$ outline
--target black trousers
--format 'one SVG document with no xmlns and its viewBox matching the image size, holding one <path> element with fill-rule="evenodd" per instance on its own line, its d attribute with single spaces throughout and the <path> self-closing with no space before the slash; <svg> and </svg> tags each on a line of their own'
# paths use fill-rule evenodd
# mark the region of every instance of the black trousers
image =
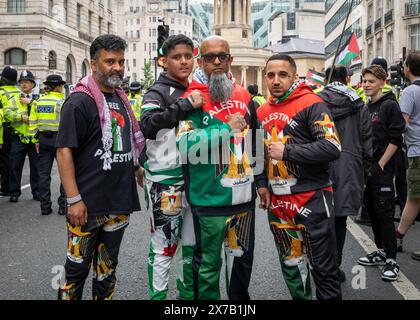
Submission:
<svg viewBox="0 0 420 320">
<path fill-rule="evenodd" d="M 39 183 L 38 160 L 36 151 L 35 144 L 31 143 L 22 143 L 18 137 L 13 135 L 11 139 L 11 146 L 9 158 L 10 158 L 10 164 L 11 168 L 9 182 L 9 189 L 11 196 L 21 196 L 21 183 L 22 173 L 26 157 L 27 155 L 29 159 L 30 169 L 30 183 L 33 196 L 38 197 L 39 191 Z"/>
<path fill-rule="evenodd" d="M 338 261 L 339 266 L 341 266 L 342 262 L 343 249 L 344 247 L 346 237 L 347 229 L 347 216 L 339 217 L 335 216 L 335 223 L 336 239 L 337 243 Z"/>
<path fill-rule="evenodd" d="M 395 176 L 391 173 L 382 171 L 376 163 L 377 168 L 374 169 L 372 175 L 368 180 L 365 195 L 364 202 L 370 218 L 375 240 L 375 243 L 378 249 L 384 249 L 387 258 L 396 259 L 397 251 L 396 237 L 394 221 L 395 205 L 395 192 L 393 180 Z"/>
<path fill-rule="evenodd" d="M 0 192 L 10 193 L 9 187 L 10 173 L 11 169 L 10 164 L 10 158 L 11 136 L 8 123 L 3 123 L 3 144 L 0 150 Z"/>
<path fill-rule="evenodd" d="M 41 210 L 43 211 L 47 211 L 51 210 L 52 203 L 51 198 L 51 173 L 56 154 L 55 142 L 56 138 L 56 134 L 48 135 L 41 133 L 39 139 L 40 144 L 38 157 L 39 161 L 39 191 Z M 66 206 L 66 198 L 63 187 L 60 184 L 60 195 L 58 199 L 58 205 L 63 208 L 67 207 Z"/>
</svg>

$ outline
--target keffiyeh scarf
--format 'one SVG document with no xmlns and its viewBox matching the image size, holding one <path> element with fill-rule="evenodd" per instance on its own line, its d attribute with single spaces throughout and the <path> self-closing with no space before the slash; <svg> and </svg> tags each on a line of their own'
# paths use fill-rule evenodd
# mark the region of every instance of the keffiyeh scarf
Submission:
<svg viewBox="0 0 420 320">
<path fill-rule="evenodd" d="M 104 96 L 96 82 L 92 76 L 87 76 L 78 83 L 72 93 L 79 92 L 87 94 L 95 101 L 99 114 L 102 133 L 102 141 L 104 149 L 103 164 L 103 170 L 107 171 L 111 170 L 112 160 L 113 156 L 112 155 L 113 140 L 112 131 L 112 121 L 111 112 Z M 123 90 L 118 87 L 115 91 L 123 103 L 130 121 L 130 131 L 131 149 L 133 156 L 135 166 L 138 164 L 138 160 L 145 145 L 145 140 L 137 122 L 130 104 Z"/>
</svg>

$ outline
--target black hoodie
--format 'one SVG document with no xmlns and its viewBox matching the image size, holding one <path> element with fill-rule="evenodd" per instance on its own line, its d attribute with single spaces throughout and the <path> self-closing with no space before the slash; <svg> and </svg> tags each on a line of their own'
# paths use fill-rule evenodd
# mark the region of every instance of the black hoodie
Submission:
<svg viewBox="0 0 420 320">
<path fill-rule="evenodd" d="M 165 74 L 161 74 L 159 78 L 143 97 L 140 127 L 146 139 L 155 139 L 158 132 L 163 129 L 172 129 L 178 126 L 179 121 L 185 120 L 189 112 L 194 109 L 189 100 L 180 98 L 182 97 L 187 88 L 180 83 L 171 79 Z"/>
<path fill-rule="evenodd" d="M 369 102 L 368 107 L 371 117 L 371 121 L 373 133 L 373 160 L 377 162 L 381 159 L 386 149 L 390 143 L 398 147 L 400 147 L 403 141 L 403 134 L 405 127 L 405 123 L 399 105 L 393 92 L 388 92 L 376 102 Z M 389 172 L 395 173 L 395 155 L 386 165 L 385 170 Z"/>
<path fill-rule="evenodd" d="M 339 91 L 327 86 L 319 95 L 327 104 L 331 112 L 336 129 L 340 140 L 342 151 L 340 158 L 330 164 L 330 172 L 333 183 L 334 194 L 335 212 L 336 216 L 340 217 L 357 214 L 362 200 L 365 178 L 370 171 L 372 155 L 372 131 L 369 112 L 362 100 L 355 92 L 343 85 L 340 90 L 346 90 L 346 92 Z"/>
</svg>

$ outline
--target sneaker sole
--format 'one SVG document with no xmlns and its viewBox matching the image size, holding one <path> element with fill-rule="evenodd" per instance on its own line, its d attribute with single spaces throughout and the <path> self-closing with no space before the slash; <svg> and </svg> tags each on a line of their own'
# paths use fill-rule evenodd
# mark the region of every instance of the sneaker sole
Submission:
<svg viewBox="0 0 420 320">
<path fill-rule="evenodd" d="M 382 280 L 388 282 L 392 282 L 397 280 L 398 278 L 398 276 L 394 278 L 389 277 L 385 276 L 381 276 Z"/>
<path fill-rule="evenodd" d="M 360 261 L 358 261 L 358 264 L 365 266 L 384 266 L 385 264 L 385 262 L 373 263 L 368 263 Z"/>
</svg>

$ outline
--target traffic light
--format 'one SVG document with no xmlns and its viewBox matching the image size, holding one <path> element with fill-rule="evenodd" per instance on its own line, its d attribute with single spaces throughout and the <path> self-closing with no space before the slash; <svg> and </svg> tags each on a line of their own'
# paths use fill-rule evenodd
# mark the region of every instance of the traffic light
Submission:
<svg viewBox="0 0 420 320">
<path fill-rule="evenodd" d="M 163 54 L 162 47 L 164 43 L 169 36 L 169 26 L 164 24 L 158 26 L 158 33 L 157 44 L 158 42 L 157 51 L 157 57 L 159 58 L 163 56 Z"/>
<path fill-rule="evenodd" d="M 401 87 L 402 86 L 405 79 L 404 69 L 403 66 L 403 62 L 401 61 L 400 63 L 393 65 L 391 65 L 391 77 L 390 84 L 393 86 L 397 86 Z"/>
</svg>

